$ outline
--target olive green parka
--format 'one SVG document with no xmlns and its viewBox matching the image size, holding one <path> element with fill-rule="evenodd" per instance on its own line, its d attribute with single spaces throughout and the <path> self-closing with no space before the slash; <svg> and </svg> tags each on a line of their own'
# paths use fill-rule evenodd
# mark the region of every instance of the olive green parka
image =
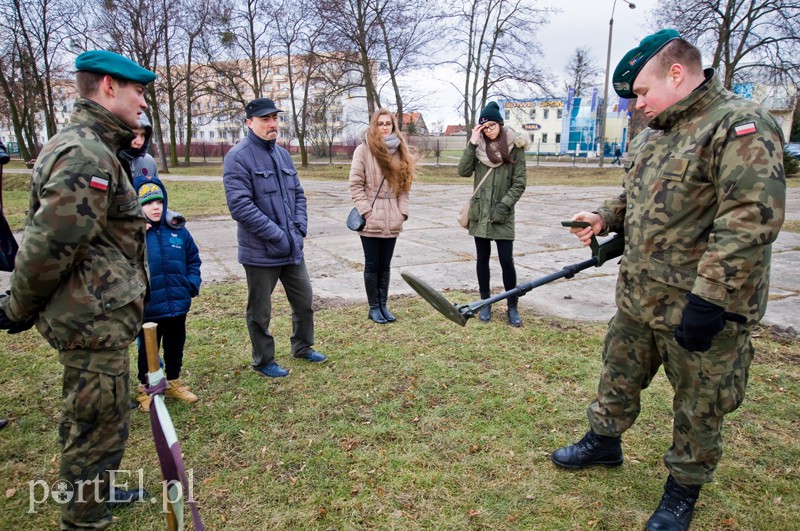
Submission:
<svg viewBox="0 0 800 531">
<path fill-rule="evenodd" d="M 506 127 L 506 133 L 511 149 L 510 153 L 513 163 L 504 163 L 494 168 L 492 173 L 481 186 L 480 190 L 473 194 L 469 211 L 469 232 L 471 236 L 495 240 L 515 240 L 515 206 L 526 189 L 526 169 L 525 150 L 529 144 L 528 136 L 518 133 Z M 473 192 L 490 168 L 478 159 L 476 153 L 477 145 L 468 142 L 459 163 L 458 174 L 463 177 L 473 176 Z M 503 207 L 498 208 L 499 202 L 509 208 L 506 214 Z"/>
</svg>

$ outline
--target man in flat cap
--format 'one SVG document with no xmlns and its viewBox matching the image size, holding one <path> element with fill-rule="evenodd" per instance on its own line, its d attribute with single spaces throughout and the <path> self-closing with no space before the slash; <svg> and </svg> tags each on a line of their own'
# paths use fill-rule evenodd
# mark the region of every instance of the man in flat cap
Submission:
<svg viewBox="0 0 800 531">
<path fill-rule="evenodd" d="M 314 350 L 314 328 L 311 285 L 304 258 L 303 248 L 308 224 L 305 195 L 289 152 L 276 144 L 279 128 L 278 109 L 270 98 L 257 98 L 244 106 L 249 134 L 229 151 L 224 160 L 223 179 L 228 207 L 238 226 L 238 259 L 245 269 L 248 291 L 246 318 L 252 346 L 253 369 L 260 375 L 272 378 L 285 377 L 290 373 L 275 361 L 275 343 L 269 329 L 271 314 L 271 295 L 278 281 L 282 283 L 292 310 L 291 352 L 294 358 L 317 364 L 326 361 L 326 356 Z"/>
<path fill-rule="evenodd" d="M 126 162 L 118 153 L 130 147 L 139 115 L 147 109 L 144 97 L 145 86 L 157 76 L 124 57 L 107 51 L 88 51 L 76 59 L 78 97 L 69 124 L 44 146 L 33 169 L 30 208 L 10 284 L 10 295 L 0 298 L 0 327 L 17 334 L 35 325 L 51 346 L 58 350 L 63 366 L 63 410 L 58 432 L 62 446 L 59 474 L 67 502 L 61 504 L 61 529 L 106 529 L 113 521 L 106 504 L 110 496 L 109 471 L 119 469 L 129 431 L 129 347 L 142 325 L 147 279 L 145 245 L 145 222 Z M 130 500 L 141 491 L 115 491 L 111 502 Z"/>
<path fill-rule="evenodd" d="M 624 231 L 625 245 L 616 290 L 617 313 L 610 323 L 602 357 L 603 362 L 597 394 L 587 411 L 590 429 L 580 442 L 553 452 L 552 461 L 560 467 L 575 469 L 593 465 L 618 466 L 623 462 L 621 435 L 634 423 L 640 411 L 640 396 L 662 365 L 674 392 L 672 444 L 663 457 L 669 473 L 661 502 L 646 524 L 648 530 L 688 530 L 702 484 L 710 482 L 722 453 L 721 429 L 724 416 L 738 408 L 744 398 L 753 351 L 751 331 L 764 315 L 768 299 L 771 247 L 783 223 L 785 211 L 785 176 L 782 162 L 783 140 L 779 126 L 763 108 L 724 89 L 713 69 L 703 70 L 700 51 L 671 29 L 648 36 L 622 58 L 613 75 L 614 87 L 619 97 L 636 98 L 636 107 L 650 119 L 648 127 L 631 142 L 623 193 L 606 201 L 596 212 L 579 212 L 572 219 L 590 222 L 588 229 L 571 229 L 586 245 L 593 234 Z"/>
</svg>

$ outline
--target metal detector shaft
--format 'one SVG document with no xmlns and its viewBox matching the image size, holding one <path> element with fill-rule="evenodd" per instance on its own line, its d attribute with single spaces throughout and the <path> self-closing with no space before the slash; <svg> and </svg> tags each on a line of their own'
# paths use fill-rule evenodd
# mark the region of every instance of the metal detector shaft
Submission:
<svg viewBox="0 0 800 531">
<path fill-rule="evenodd" d="M 513 296 L 523 296 L 532 290 L 540 286 L 561 278 L 565 278 L 569 279 L 579 272 L 589 268 L 597 266 L 598 262 L 597 256 L 590 259 L 576 264 L 565 266 L 562 270 L 526 283 L 519 285 L 512 289 L 493 296 L 489 298 L 462 305 L 458 307 L 459 312 L 463 313 L 470 316 L 485 306 L 495 303 Z"/>
</svg>

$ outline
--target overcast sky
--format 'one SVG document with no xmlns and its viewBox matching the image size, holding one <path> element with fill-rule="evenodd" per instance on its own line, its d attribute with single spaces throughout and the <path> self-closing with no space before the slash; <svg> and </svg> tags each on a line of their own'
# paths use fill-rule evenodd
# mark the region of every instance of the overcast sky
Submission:
<svg viewBox="0 0 800 531">
<path fill-rule="evenodd" d="M 552 15 L 549 23 L 540 29 L 538 39 L 542 46 L 543 56 L 534 58 L 553 74 L 560 77 L 564 75 L 564 66 L 578 47 L 588 47 L 595 62 L 603 73 L 599 79 L 602 87 L 608 44 L 608 29 L 614 0 L 551 0 L 550 4 L 559 8 L 562 12 Z M 611 61 L 611 72 L 624 53 L 637 45 L 648 32 L 646 28 L 647 16 L 656 5 L 658 0 L 635 0 L 636 9 L 630 9 L 623 0 L 617 0 L 614 15 Z M 442 68 L 436 70 L 428 80 L 415 79 L 415 84 L 430 85 L 430 92 L 437 94 L 419 103 L 427 125 L 440 120 L 444 124 L 464 123 L 456 109 L 459 95 L 445 80 L 458 76 L 451 71 Z"/>
</svg>

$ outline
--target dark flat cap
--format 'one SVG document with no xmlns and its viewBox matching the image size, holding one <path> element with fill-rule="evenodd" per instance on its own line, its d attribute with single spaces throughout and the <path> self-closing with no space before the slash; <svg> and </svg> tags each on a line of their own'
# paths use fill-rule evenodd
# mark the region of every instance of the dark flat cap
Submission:
<svg viewBox="0 0 800 531">
<path fill-rule="evenodd" d="M 77 71 L 86 71 L 100 74 L 109 75 L 115 78 L 134 82 L 146 85 L 155 80 L 157 76 L 154 72 L 147 70 L 128 58 L 106 50 L 92 50 L 80 54 L 76 59 L 75 66 Z"/>
<path fill-rule="evenodd" d="M 277 108 L 273 100 L 268 98 L 259 98 L 251 101 L 245 106 L 246 116 L 249 119 L 255 116 L 259 117 L 284 111 Z"/>
<path fill-rule="evenodd" d="M 642 39 L 639 45 L 625 54 L 615 69 L 612 80 L 614 89 L 619 97 L 629 99 L 637 97 L 633 92 L 634 80 L 646 63 L 666 45 L 673 40 L 680 38 L 680 34 L 674 29 L 663 29 Z"/>
</svg>

